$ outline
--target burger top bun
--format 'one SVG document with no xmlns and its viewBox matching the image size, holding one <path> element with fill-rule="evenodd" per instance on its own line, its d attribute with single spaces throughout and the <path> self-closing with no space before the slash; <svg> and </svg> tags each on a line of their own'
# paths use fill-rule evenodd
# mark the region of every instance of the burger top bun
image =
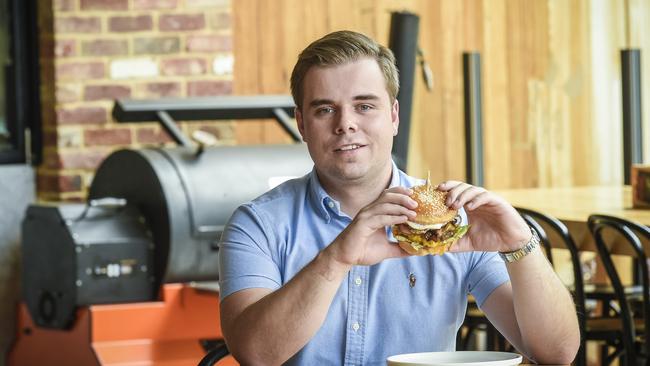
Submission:
<svg viewBox="0 0 650 366">
<path fill-rule="evenodd" d="M 414 194 L 410 197 L 413 199 L 419 204 L 415 209 L 417 216 L 409 221 L 422 225 L 442 224 L 453 220 L 457 216 L 458 212 L 456 209 L 451 209 L 445 205 L 445 203 L 447 196 L 447 192 L 440 191 L 430 184 L 423 185 L 412 187 Z"/>
</svg>

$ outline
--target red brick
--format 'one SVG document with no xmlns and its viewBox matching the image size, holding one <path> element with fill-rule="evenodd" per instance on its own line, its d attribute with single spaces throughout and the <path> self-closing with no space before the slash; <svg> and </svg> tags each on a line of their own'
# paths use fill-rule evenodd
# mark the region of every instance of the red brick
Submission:
<svg viewBox="0 0 650 366">
<path fill-rule="evenodd" d="M 168 31 L 199 30 L 205 28 L 205 19 L 204 14 L 170 14 L 166 15 L 162 15 L 159 20 L 159 29 L 162 31 Z"/>
<path fill-rule="evenodd" d="M 43 168 L 47 169 L 58 170 L 61 168 L 59 158 L 59 154 L 54 151 L 48 151 L 43 154 L 43 160 L 41 166 Z"/>
<path fill-rule="evenodd" d="M 187 83 L 188 91 L 188 96 L 203 96 L 226 95 L 232 93 L 232 82 L 223 80 L 215 81 L 205 81 L 191 81 Z"/>
<path fill-rule="evenodd" d="M 107 112 L 105 108 L 101 107 L 80 107 L 76 108 L 67 109 L 63 108 L 57 110 L 57 120 L 59 124 L 102 124 L 107 122 Z"/>
<path fill-rule="evenodd" d="M 57 146 L 58 136 L 58 134 L 56 130 L 48 130 L 43 132 L 43 145 L 46 147 L 53 147 Z"/>
<path fill-rule="evenodd" d="M 56 65 L 56 77 L 57 81 L 64 80 L 78 80 L 83 81 L 89 79 L 102 79 L 105 75 L 104 62 L 75 62 L 73 63 L 67 63 Z"/>
<path fill-rule="evenodd" d="M 205 74 L 207 70 L 207 65 L 206 60 L 198 58 L 187 58 L 185 59 L 167 59 L 162 61 L 162 71 L 163 75 L 198 75 Z"/>
<path fill-rule="evenodd" d="M 186 43 L 186 48 L 188 52 L 227 52 L 232 51 L 232 36 L 208 35 L 188 35 Z"/>
<path fill-rule="evenodd" d="M 80 0 L 81 10 L 128 10 L 128 0 Z"/>
<path fill-rule="evenodd" d="M 219 30 L 226 30 L 231 29 L 232 25 L 232 17 L 230 13 L 220 12 L 222 13 L 217 13 L 211 18 L 210 23 L 212 29 Z"/>
<path fill-rule="evenodd" d="M 138 86 L 138 95 L 142 97 L 150 98 L 171 97 L 177 97 L 181 96 L 181 84 L 177 82 L 151 82 L 153 83 L 142 84 Z"/>
<path fill-rule="evenodd" d="M 48 103 L 42 102 L 41 101 L 42 107 L 42 111 L 41 115 L 42 119 L 42 125 L 45 127 L 55 127 L 57 126 L 56 121 L 56 114 L 54 111 L 53 102 Z"/>
<path fill-rule="evenodd" d="M 55 11 L 68 11 L 75 10 L 75 0 L 54 0 L 54 2 L 53 7 Z"/>
<path fill-rule="evenodd" d="M 144 54 L 148 55 L 157 54 L 165 54 L 178 53 L 180 49 L 180 41 L 178 37 L 154 37 L 150 38 L 136 38 L 134 41 L 134 54 Z"/>
<path fill-rule="evenodd" d="M 46 60 L 54 59 L 56 50 L 55 49 L 55 40 L 51 37 L 39 37 L 39 55 L 41 60 L 41 64 Z"/>
<path fill-rule="evenodd" d="M 59 192 L 71 192 L 80 191 L 82 188 L 82 181 L 81 176 L 77 174 L 73 175 L 55 175 L 40 173 L 38 176 L 38 191 Z"/>
<path fill-rule="evenodd" d="M 76 40 L 56 40 L 54 43 L 54 55 L 57 57 L 70 57 L 76 55 Z"/>
<path fill-rule="evenodd" d="M 56 85 L 55 96 L 57 103 L 65 103 L 79 101 L 81 98 L 81 88 L 79 84 L 73 84 L 57 83 Z"/>
<path fill-rule="evenodd" d="M 130 129 L 126 128 L 113 128 L 111 129 L 90 129 L 84 131 L 84 140 L 86 146 L 96 146 L 119 145 L 128 145 L 132 142 Z"/>
<path fill-rule="evenodd" d="M 143 127 L 137 129 L 136 139 L 138 143 L 145 144 L 157 144 L 168 143 L 173 141 L 166 132 L 156 127 Z"/>
<path fill-rule="evenodd" d="M 82 46 L 82 54 L 85 56 L 105 56 L 124 55 L 128 54 L 128 40 L 104 40 L 83 41 Z"/>
<path fill-rule="evenodd" d="M 57 34 L 64 33 L 97 33 L 101 31 L 101 21 L 99 17 L 57 17 L 54 22 L 54 29 Z"/>
<path fill-rule="evenodd" d="M 138 10 L 143 9 L 172 9 L 178 7 L 177 0 L 133 0 L 133 5 L 134 9 Z"/>
<path fill-rule="evenodd" d="M 109 31 L 114 32 L 131 32 L 152 30 L 153 24 L 152 17 L 148 15 L 143 15 L 139 16 L 118 16 L 109 18 Z"/>
<path fill-rule="evenodd" d="M 59 157 L 59 162 L 60 168 L 67 169 L 85 169 L 92 170 L 96 169 L 109 153 L 108 151 L 103 151 L 92 149 L 85 149 L 79 151 L 63 153 Z"/>
<path fill-rule="evenodd" d="M 127 86 L 119 85 L 89 85 L 85 87 L 84 94 L 84 100 L 88 101 L 101 100 L 112 100 L 122 98 L 127 98 L 131 96 L 131 88 Z"/>
</svg>

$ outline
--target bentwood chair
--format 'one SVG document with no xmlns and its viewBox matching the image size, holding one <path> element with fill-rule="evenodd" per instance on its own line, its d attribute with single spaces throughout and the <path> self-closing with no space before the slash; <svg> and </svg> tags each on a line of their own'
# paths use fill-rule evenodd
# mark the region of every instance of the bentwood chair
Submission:
<svg viewBox="0 0 650 366">
<path fill-rule="evenodd" d="M 204 348 L 209 350 L 205 356 L 199 362 L 198 366 L 212 366 L 220 360 L 224 358 L 230 354 L 225 342 L 226 341 L 220 340 L 209 341 L 209 344 L 203 344 Z"/>
<path fill-rule="evenodd" d="M 604 364 L 608 364 L 612 361 L 605 358 L 607 353 L 610 346 L 617 351 L 621 351 L 620 340 L 622 329 L 616 317 L 602 316 L 597 317 L 589 315 L 586 306 L 586 299 L 595 296 L 595 292 L 610 294 L 614 291 L 608 286 L 597 286 L 593 289 L 585 290 L 582 267 L 580 259 L 580 252 L 567 227 L 560 220 L 533 210 L 522 208 L 516 208 L 520 214 L 531 228 L 536 231 L 550 263 L 554 265 L 552 248 L 561 248 L 569 251 L 574 281 L 573 288 L 570 288 L 576 308 L 581 337 L 579 352 L 575 361 L 576 365 L 583 366 L 587 365 L 586 350 L 587 341 L 599 341 L 605 343 L 601 348 L 601 358 Z"/>
<path fill-rule="evenodd" d="M 621 365 L 645 365 L 649 364 L 650 337 L 646 337 L 645 330 L 650 328 L 650 287 L 646 252 L 642 240 L 646 242 L 650 241 L 650 228 L 618 217 L 602 215 L 591 215 L 588 220 L 588 226 L 595 240 L 596 246 L 608 276 L 614 289 L 615 298 L 618 302 L 620 310 L 619 322 L 623 328 L 620 334 L 622 347 L 621 358 Z M 631 257 L 636 268 L 635 273 L 642 287 L 641 294 L 631 295 L 622 282 L 620 268 L 616 267 L 612 258 L 612 254 L 626 255 Z"/>
</svg>

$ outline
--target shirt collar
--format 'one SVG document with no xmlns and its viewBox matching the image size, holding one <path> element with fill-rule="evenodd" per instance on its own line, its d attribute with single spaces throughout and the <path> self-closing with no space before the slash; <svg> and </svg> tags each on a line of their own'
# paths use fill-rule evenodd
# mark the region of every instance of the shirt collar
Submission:
<svg viewBox="0 0 650 366">
<path fill-rule="evenodd" d="M 315 166 L 309 174 L 309 191 L 311 203 L 321 217 L 329 223 L 331 220 L 331 213 L 338 215 L 344 215 L 340 210 L 340 203 L 331 197 L 329 195 L 322 186 L 318 178 Z M 401 172 L 396 165 L 394 161 L 392 161 L 392 171 L 391 180 L 389 184 L 389 188 L 401 185 L 401 180 L 400 178 Z"/>
</svg>

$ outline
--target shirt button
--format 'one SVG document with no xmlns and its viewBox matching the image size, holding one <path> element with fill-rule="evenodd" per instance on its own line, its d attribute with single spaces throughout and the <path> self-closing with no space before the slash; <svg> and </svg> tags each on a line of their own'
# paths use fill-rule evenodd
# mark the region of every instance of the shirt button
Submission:
<svg viewBox="0 0 650 366">
<path fill-rule="evenodd" d="M 334 202 L 330 200 L 331 201 L 327 201 L 329 202 L 327 203 L 330 208 L 334 208 L 335 207 L 335 203 Z"/>
<path fill-rule="evenodd" d="M 355 332 L 359 330 L 360 326 L 358 322 L 355 322 L 352 326 L 352 328 Z"/>
<path fill-rule="evenodd" d="M 362 279 L 360 277 L 356 277 L 355 282 L 356 285 L 359 286 L 362 284 Z"/>
</svg>

